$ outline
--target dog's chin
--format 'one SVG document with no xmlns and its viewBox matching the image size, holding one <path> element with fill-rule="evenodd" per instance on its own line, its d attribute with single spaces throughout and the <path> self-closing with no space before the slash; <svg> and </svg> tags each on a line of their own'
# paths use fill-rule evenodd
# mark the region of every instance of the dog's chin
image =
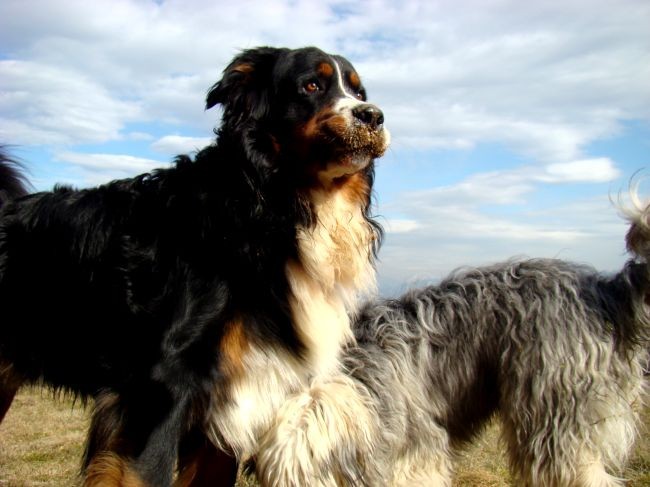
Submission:
<svg viewBox="0 0 650 487">
<path fill-rule="evenodd" d="M 327 182 L 339 179 L 344 177 L 349 176 L 364 170 L 372 163 L 375 157 L 374 152 L 362 151 L 354 151 L 344 154 L 339 154 L 334 158 L 328 161 L 319 173 L 319 179 L 323 182 Z"/>
<path fill-rule="evenodd" d="M 346 136 L 339 139 L 340 146 L 327 160 L 324 172 L 327 175 L 333 175 L 334 178 L 350 175 L 363 170 L 375 159 L 381 157 L 387 149 L 391 137 L 386 129 L 378 132 L 372 132 L 364 130 L 348 133 Z"/>
</svg>

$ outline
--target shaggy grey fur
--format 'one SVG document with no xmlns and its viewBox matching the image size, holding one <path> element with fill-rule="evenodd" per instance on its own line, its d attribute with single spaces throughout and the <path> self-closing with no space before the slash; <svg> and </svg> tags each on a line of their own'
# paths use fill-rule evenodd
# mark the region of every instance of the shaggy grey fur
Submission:
<svg viewBox="0 0 650 487">
<path fill-rule="evenodd" d="M 496 413 L 503 424 L 503 437 L 516 485 L 539 486 L 620 486 L 620 481 L 610 474 L 619 474 L 633 443 L 644 390 L 643 367 L 647 364 L 650 327 L 648 310 L 650 235 L 647 208 L 627 214 L 632 223 L 627 246 L 635 256 L 615 276 L 605 276 L 587 267 L 556 260 L 511 261 L 493 266 L 456 272 L 438 285 L 410 291 L 398 299 L 373 302 L 364 306 L 355 325 L 356 346 L 346 349 L 335 405 L 326 389 L 332 384 L 315 383 L 309 393 L 298 397 L 280 413 L 277 424 L 265 439 L 258 455 L 258 476 L 265 486 L 451 486 L 453 452 L 474 438 Z M 355 397 L 349 411 L 342 411 L 338 403 L 342 393 Z"/>
</svg>

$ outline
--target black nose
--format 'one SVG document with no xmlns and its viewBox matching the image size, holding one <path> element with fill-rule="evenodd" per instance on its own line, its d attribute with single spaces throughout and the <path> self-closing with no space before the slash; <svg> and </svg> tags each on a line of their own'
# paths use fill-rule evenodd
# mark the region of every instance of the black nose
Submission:
<svg viewBox="0 0 650 487">
<path fill-rule="evenodd" d="M 362 104 L 355 107 L 352 111 L 354 117 L 363 123 L 370 126 L 371 128 L 376 129 L 382 126 L 384 122 L 384 117 L 383 113 L 379 108 L 374 105 L 370 104 Z"/>
</svg>

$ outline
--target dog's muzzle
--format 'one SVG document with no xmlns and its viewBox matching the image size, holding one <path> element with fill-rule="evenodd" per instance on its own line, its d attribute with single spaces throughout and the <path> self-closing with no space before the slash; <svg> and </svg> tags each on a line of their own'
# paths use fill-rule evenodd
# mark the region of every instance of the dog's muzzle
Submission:
<svg viewBox="0 0 650 487">
<path fill-rule="evenodd" d="M 372 104 L 364 103 L 352 109 L 352 113 L 355 119 L 369 127 L 370 129 L 379 130 L 383 127 L 384 119 L 384 114 L 378 107 Z"/>
</svg>

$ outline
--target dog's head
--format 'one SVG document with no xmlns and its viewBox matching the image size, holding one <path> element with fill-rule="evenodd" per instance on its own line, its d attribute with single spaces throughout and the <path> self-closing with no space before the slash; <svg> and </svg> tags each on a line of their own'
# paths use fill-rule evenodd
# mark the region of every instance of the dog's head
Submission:
<svg viewBox="0 0 650 487">
<path fill-rule="evenodd" d="M 212 87 L 207 96 L 207 109 L 221 103 L 224 111 L 220 135 L 240 139 L 249 158 L 273 172 L 289 168 L 293 174 L 325 182 L 364 170 L 387 149 L 390 137 L 384 126 L 384 115 L 378 107 L 366 101 L 366 91 L 354 67 L 344 57 L 328 54 L 314 47 L 293 50 L 263 47 L 245 51 L 234 59 L 224 72 L 223 78 Z"/>
</svg>

